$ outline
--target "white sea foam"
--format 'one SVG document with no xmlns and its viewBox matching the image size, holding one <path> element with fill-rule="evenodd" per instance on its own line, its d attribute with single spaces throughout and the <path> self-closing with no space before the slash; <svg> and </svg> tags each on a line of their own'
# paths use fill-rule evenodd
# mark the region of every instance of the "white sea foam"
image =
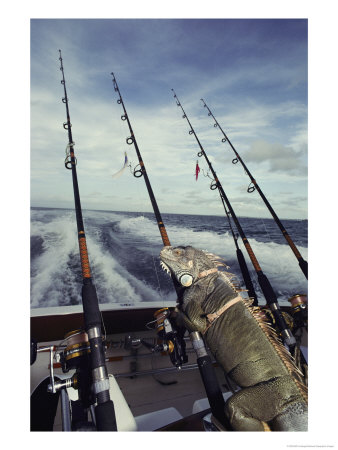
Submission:
<svg viewBox="0 0 338 450">
<path fill-rule="evenodd" d="M 258 260 L 262 270 L 269 279 L 277 295 L 282 297 L 284 304 L 286 299 L 297 293 L 307 293 L 307 281 L 301 271 L 297 260 L 290 248 L 287 244 L 280 244 L 272 242 L 261 242 L 251 238 L 249 242 Z M 173 246 L 184 245 L 182 246 L 190 245 L 216 254 L 228 261 L 237 261 L 236 256 L 236 250 L 232 236 L 227 232 L 223 234 L 219 234 L 211 231 L 194 231 L 194 229 L 183 226 L 173 226 L 167 225 L 166 228 L 170 241 Z M 139 217 L 122 219 L 119 224 L 119 228 L 123 231 L 137 237 L 141 237 L 149 242 L 154 243 L 158 234 L 158 229 L 156 223 L 145 217 L 139 216 Z M 255 271 L 245 249 L 245 248 L 240 238 L 238 242 L 246 261 L 253 281 L 257 278 Z M 305 260 L 307 260 L 308 250 L 306 247 L 298 246 L 298 249 Z"/>
<path fill-rule="evenodd" d="M 148 242 L 153 242 L 158 237 L 159 241 L 161 240 L 158 229 L 155 219 L 151 220 L 144 216 L 140 216 L 136 217 L 124 218 L 119 221 L 118 228 L 121 232 L 126 233 L 147 239 Z"/>
<path fill-rule="evenodd" d="M 122 237 L 137 246 L 138 250 L 152 255 L 156 266 L 159 262 L 158 255 L 162 242 L 155 220 L 141 215 L 136 217 L 110 212 L 84 211 L 84 221 L 91 224 L 86 228 L 87 244 L 94 282 L 97 287 L 100 302 L 104 303 L 119 302 L 159 301 L 159 290 L 150 286 L 147 280 L 140 280 L 132 274 L 116 260 L 102 241 L 102 232 L 101 225 L 111 222 L 117 222 L 117 237 Z M 80 269 L 78 279 L 74 278 L 73 264 L 79 264 L 76 223 L 74 211 L 57 211 L 48 212 L 32 211 L 31 235 L 43 237 L 43 252 L 34 258 L 32 265 L 31 297 L 32 307 L 47 306 L 56 306 L 69 303 L 68 296 L 80 302 L 81 280 Z M 285 303 L 286 299 L 297 293 L 307 293 L 307 282 L 299 267 L 298 263 L 289 246 L 272 242 L 264 243 L 250 237 L 249 241 L 263 271 L 268 277 L 281 303 Z M 239 275 L 233 238 L 228 232 L 221 234 L 211 231 L 196 231 L 183 222 L 183 226 L 165 224 L 172 245 L 190 245 L 219 255 L 230 265 L 230 269 Z M 240 239 L 238 243 L 243 253 L 254 282 L 258 278 Z M 303 258 L 307 261 L 307 248 L 298 246 Z M 38 220 L 50 215 L 51 221 L 45 223 Z M 128 254 L 128 258 L 133 258 L 133 254 Z M 261 294 L 257 292 L 261 299 Z"/>
<path fill-rule="evenodd" d="M 40 222 L 32 222 L 31 227 L 31 235 L 39 236 L 43 238 L 43 252 L 40 256 L 36 258 L 32 264 L 31 291 L 31 307 L 46 306 L 57 306 L 65 302 L 64 295 L 64 282 L 68 281 L 67 290 L 72 291 L 76 286 L 76 282 L 67 279 L 67 263 L 70 257 L 78 252 L 77 242 L 74 238 L 76 235 L 76 227 L 72 213 L 63 213 L 61 217 L 56 218 L 50 222 L 46 223 Z M 60 286 L 61 280 L 63 280 L 62 286 Z"/>
<path fill-rule="evenodd" d="M 72 261 L 76 264 L 79 260 L 76 225 L 73 213 L 60 212 L 59 216 L 46 223 L 34 220 L 31 225 L 31 235 L 43 238 L 43 252 L 34 258 L 32 265 L 31 290 L 31 307 L 50 306 L 57 306 L 69 303 L 69 297 L 73 298 L 73 302 L 80 303 L 81 281 L 81 276 L 74 278 L 74 274 L 69 267 Z M 136 303 L 146 299 L 146 301 L 159 301 L 159 293 L 146 284 L 135 277 L 119 264 L 107 250 L 103 249 L 100 240 L 100 229 L 91 227 L 90 232 L 86 232 L 86 239 L 93 278 L 98 292 L 99 301 L 103 303 L 115 302 L 122 303 Z M 105 219 L 117 219 L 122 216 L 108 214 Z M 40 217 L 35 213 L 35 218 Z"/>
<path fill-rule="evenodd" d="M 118 302 L 140 302 L 144 297 L 149 301 L 159 301 L 158 293 L 132 275 L 113 258 L 107 251 L 102 248 L 102 245 L 92 238 L 92 236 L 87 236 L 87 243 L 93 275 L 99 293 L 100 289 L 106 298 L 100 298 L 101 303 Z"/>
</svg>

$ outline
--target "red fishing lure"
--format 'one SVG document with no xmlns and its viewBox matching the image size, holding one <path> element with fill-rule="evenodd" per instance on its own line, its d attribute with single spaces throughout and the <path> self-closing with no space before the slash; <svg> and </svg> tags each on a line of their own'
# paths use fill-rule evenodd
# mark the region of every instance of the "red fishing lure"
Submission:
<svg viewBox="0 0 338 450">
<path fill-rule="evenodd" d="M 200 167 L 199 169 L 198 161 L 196 161 L 196 173 L 195 171 L 196 176 L 196 180 L 197 182 L 199 171 L 200 173 Z"/>
</svg>

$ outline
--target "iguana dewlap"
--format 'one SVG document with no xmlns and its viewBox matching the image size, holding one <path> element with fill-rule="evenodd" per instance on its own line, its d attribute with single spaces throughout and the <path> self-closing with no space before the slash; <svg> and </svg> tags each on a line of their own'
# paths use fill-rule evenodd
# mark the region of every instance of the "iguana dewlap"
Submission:
<svg viewBox="0 0 338 450">
<path fill-rule="evenodd" d="M 226 414 L 234 430 L 241 431 L 263 431 L 269 428 L 276 431 L 307 431 L 307 389 L 302 380 L 302 375 L 294 363 L 293 359 L 278 338 L 275 332 L 264 319 L 259 308 L 250 306 L 251 302 L 240 297 L 239 293 L 231 282 L 232 275 L 216 270 L 220 263 L 215 256 L 189 246 L 187 247 L 164 247 L 160 254 L 162 267 L 169 272 L 185 287 L 181 312 L 187 330 L 202 332 L 207 344 L 216 359 L 228 374 L 241 389 L 226 402 Z"/>
</svg>

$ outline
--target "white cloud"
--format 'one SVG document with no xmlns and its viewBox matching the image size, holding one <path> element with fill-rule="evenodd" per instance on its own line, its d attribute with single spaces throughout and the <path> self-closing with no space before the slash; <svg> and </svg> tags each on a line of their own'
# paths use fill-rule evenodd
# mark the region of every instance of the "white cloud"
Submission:
<svg viewBox="0 0 338 450">
<path fill-rule="evenodd" d="M 269 162 L 269 170 L 274 171 L 288 172 L 290 174 L 300 174 L 305 175 L 307 171 L 304 163 L 301 159 L 301 154 L 290 147 L 287 147 L 279 143 L 272 143 L 261 140 L 253 142 L 249 151 L 247 151 L 245 155 L 246 161 L 251 161 L 256 163 L 265 162 Z"/>
</svg>

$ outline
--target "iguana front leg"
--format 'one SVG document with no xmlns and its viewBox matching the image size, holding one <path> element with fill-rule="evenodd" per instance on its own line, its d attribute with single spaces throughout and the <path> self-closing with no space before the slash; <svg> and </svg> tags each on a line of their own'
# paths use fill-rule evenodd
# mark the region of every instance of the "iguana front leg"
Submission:
<svg viewBox="0 0 338 450">
<path fill-rule="evenodd" d="M 193 306 L 190 302 L 186 307 L 184 312 L 180 310 L 179 314 L 182 321 L 183 320 L 184 324 L 189 331 L 190 332 L 197 331 L 202 333 L 206 330 L 207 326 L 207 320 L 206 316 L 204 312 L 199 304 L 194 304 Z"/>
</svg>

